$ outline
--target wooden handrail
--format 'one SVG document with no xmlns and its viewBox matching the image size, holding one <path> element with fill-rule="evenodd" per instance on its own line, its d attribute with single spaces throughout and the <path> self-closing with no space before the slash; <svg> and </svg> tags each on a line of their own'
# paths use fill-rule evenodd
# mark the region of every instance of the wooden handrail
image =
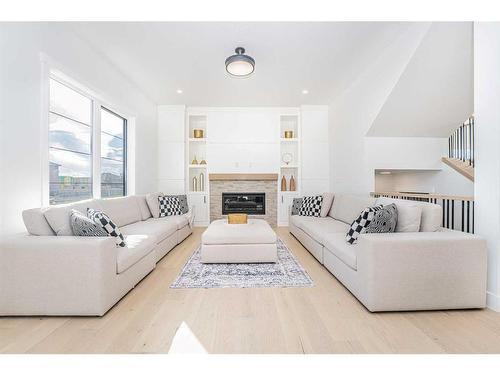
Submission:
<svg viewBox="0 0 500 375">
<path fill-rule="evenodd" d="M 373 197 L 379 196 L 383 197 L 398 198 L 413 198 L 430 199 L 443 200 L 468 201 L 474 201 L 474 196 L 461 196 L 445 195 L 437 194 L 415 193 L 389 192 L 372 192 L 369 194 Z"/>
</svg>

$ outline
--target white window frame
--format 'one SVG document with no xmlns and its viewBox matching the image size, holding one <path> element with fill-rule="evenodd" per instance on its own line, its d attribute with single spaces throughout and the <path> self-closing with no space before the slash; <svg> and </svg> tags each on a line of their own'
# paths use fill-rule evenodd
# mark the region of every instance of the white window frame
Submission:
<svg viewBox="0 0 500 375">
<path fill-rule="evenodd" d="M 117 114 L 126 120 L 126 152 L 127 156 L 126 163 L 126 195 L 135 195 L 135 114 L 114 104 L 96 91 L 91 89 L 82 80 L 78 79 L 66 69 L 44 54 L 40 54 L 41 66 L 41 137 L 40 141 L 41 147 L 41 160 L 42 192 L 41 203 L 44 207 L 50 205 L 49 147 L 49 120 L 50 98 L 50 78 L 54 79 L 92 100 L 92 140 L 91 145 L 92 159 L 92 198 L 101 198 L 101 133 L 100 118 L 101 106 Z"/>
</svg>

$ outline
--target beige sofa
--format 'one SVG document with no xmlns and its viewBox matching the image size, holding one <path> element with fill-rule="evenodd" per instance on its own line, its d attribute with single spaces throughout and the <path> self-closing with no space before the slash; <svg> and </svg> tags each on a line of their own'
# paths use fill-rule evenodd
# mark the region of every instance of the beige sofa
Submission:
<svg viewBox="0 0 500 375">
<path fill-rule="evenodd" d="M 150 209 L 145 196 L 130 196 L 121 198 L 89 200 L 72 204 L 32 209 L 22 212 L 28 234 L 0 238 L 0 315 L 87 315 L 102 316 L 118 301 L 152 270 L 160 259 L 192 233 L 192 209 L 185 215 L 158 218 L 158 210 Z M 82 237 L 72 236 L 69 217 L 72 208 L 85 212 L 87 207 L 104 210 L 117 224 L 126 238 L 127 247 L 116 247 L 114 237 Z M 149 198 L 151 204 L 156 204 L 158 194 L 152 194 Z"/>
<path fill-rule="evenodd" d="M 429 203 L 394 199 L 365 197 L 336 194 L 326 216 L 319 218 L 293 215 L 289 219 L 289 230 L 319 262 L 324 265 L 369 311 L 435 310 L 441 309 L 484 308 L 486 303 L 487 252 L 485 241 L 478 236 L 441 228 L 442 211 L 440 206 Z M 388 204 L 395 203 L 398 209 L 398 225 L 396 233 L 376 234 L 361 234 L 356 244 L 351 245 L 346 242 L 345 236 L 351 223 L 365 207 L 377 204 Z M 400 221 L 408 226 L 398 229 Z M 415 223 L 415 219 L 420 219 L 416 226 L 410 227 Z"/>
</svg>

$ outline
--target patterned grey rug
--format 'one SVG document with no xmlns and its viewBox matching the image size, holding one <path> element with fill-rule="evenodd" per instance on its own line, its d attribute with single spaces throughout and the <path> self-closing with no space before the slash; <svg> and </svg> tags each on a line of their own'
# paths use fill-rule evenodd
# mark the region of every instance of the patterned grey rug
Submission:
<svg viewBox="0 0 500 375">
<path fill-rule="evenodd" d="M 283 242 L 279 237 L 277 241 L 278 257 L 278 261 L 274 263 L 225 264 L 203 264 L 200 260 L 200 248 L 197 249 L 188 261 L 175 281 L 170 287 L 173 288 L 246 288 L 269 287 L 313 287 L 314 285 L 312 280 Z"/>
</svg>

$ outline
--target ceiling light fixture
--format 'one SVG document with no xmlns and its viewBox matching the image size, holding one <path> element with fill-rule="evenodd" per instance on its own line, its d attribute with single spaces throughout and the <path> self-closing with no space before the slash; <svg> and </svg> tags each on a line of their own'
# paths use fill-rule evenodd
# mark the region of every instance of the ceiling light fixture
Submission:
<svg viewBox="0 0 500 375">
<path fill-rule="evenodd" d="M 242 47 L 238 47 L 234 50 L 236 54 L 229 57 L 225 60 L 226 71 L 231 75 L 235 77 L 246 77 L 250 75 L 254 72 L 255 66 L 255 60 L 251 57 L 244 54 L 246 50 Z"/>
<path fill-rule="evenodd" d="M 182 94 L 183 92 L 183 90 L 179 89 L 178 89 L 175 91 L 179 94 Z"/>
<path fill-rule="evenodd" d="M 310 92 L 306 89 L 304 89 L 303 91 L 302 89 L 302 94 L 306 95 Z"/>
</svg>

